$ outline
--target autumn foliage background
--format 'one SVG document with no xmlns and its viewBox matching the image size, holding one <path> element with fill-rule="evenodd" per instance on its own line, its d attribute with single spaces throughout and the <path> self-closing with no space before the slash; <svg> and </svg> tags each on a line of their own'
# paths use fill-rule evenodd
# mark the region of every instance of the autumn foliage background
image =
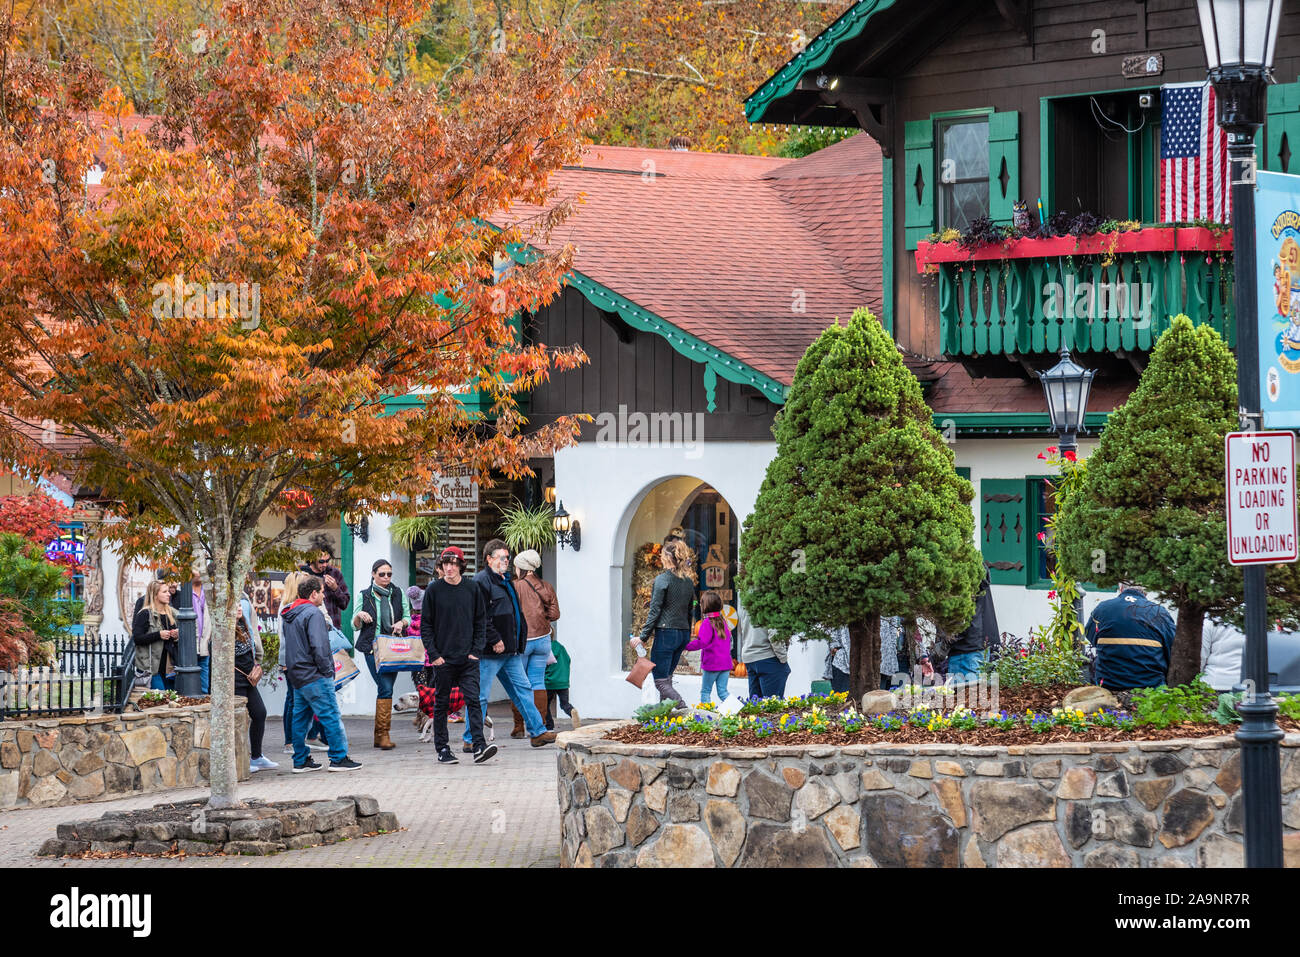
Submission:
<svg viewBox="0 0 1300 957">
<path fill-rule="evenodd" d="M 571 257 L 566 249 L 500 271 L 520 243 L 536 244 L 572 210 L 565 203 L 518 227 L 497 230 L 488 217 L 516 203 L 547 204 L 549 172 L 578 159 L 583 136 L 602 104 L 603 58 L 583 56 L 553 33 L 519 38 L 518 57 L 490 54 L 476 71 L 454 76 L 445 95 L 402 70 L 424 7 L 409 0 L 249 0 L 226 4 L 221 22 L 197 36 L 178 25 L 161 26 L 150 58 L 158 116 L 144 121 L 94 63 L 74 56 L 59 64 L 16 54 L 18 28 L 8 22 L 0 97 L 0 408 L 0 458 L 34 474 L 58 471 L 115 506 L 107 534 L 129 555 L 151 555 L 184 570 L 194 558 L 211 591 L 214 737 L 213 801 L 233 803 L 233 623 L 246 574 L 306 530 L 354 510 L 410 514 L 441 469 L 468 465 L 485 482 L 525 475 L 527 460 L 573 441 L 578 423 L 568 417 L 524 434 L 516 397 L 552 374 L 586 361 L 578 348 L 520 340 L 512 317 L 537 309 L 556 294 Z M 7 426 L 11 420 L 51 424 L 83 445 L 75 455 Z M 258 292 L 257 314 L 235 314 L 210 284 Z M 492 395 L 491 416 L 467 412 L 456 396 L 465 387 Z M 424 407 L 389 415 L 386 397 L 422 393 Z M 108 170 L 97 187 L 84 178 L 97 161 Z"/>
<path fill-rule="evenodd" d="M 818 127 L 807 131 L 746 123 L 742 101 L 806 43 L 854 4 L 846 0 L 434 0 L 425 3 L 409 34 L 412 42 L 391 62 L 395 73 L 450 95 L 463 75 L 478 72 L 498 54 L 526 68 L 528 49 L 521 39 L 550 29 L 565 40 L 577 60 L 608 53 L 609 100 L 589 129 L 594 142 L 665 149 L 673 136 L 684 136 L 695 150 L 772 154 L 788 149 L 802 156 L 804 136 L 813 132 L 817 146 L 830 144 Z M 183 36 L 216 20 L 220 4 L 214 0 L 23 0 L 19 5 L 25 46 L 57 60 L 75 52 L 85 56 L 122 88 L 138 113 L 151 112 L 162 99 L 159 69 L 147 54 L 163 20 L 174 18 Z"/>
</svg>

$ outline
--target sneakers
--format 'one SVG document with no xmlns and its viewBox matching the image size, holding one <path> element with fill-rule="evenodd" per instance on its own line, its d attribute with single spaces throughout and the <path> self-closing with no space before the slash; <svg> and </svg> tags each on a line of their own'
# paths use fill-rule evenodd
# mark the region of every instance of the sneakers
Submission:
<svg viewBox="0 0 1300 957">
<path fill-rule="evenodd" d="M 292 770 L 292 773 L 303 773 L 311 771 L 320 770 L 323 766 L 309 756 L 304 764 L 300 765 L 295 765 Z"/>
<path fill-rule="evenodd" d="M 317 739 L 307 739 L 306 743 L 309 748 L 313 750 L 323 750 L 327 751 L 330 746 L 326 743 Z"/>
<path fill-rule="evenodd" d="M 458 760 L 451 751 L 449 747 L 446 747 L 439 751 L 437 761 L 440 763 L 447 764 L 458 763 Z"/>
<path fill-rule="evenodd" d="M 292 755 L 294 751 L 294 746 L 291 744 L 286 744 L 283 749 L 283 753 Z"/>
<path fill-rule="evenodd" d="M 264 756 L 250 760 L 250 773 L 266 770 L 276 770 L 280 766 L 275 762 L 271 761 Z"/>
<path fill-rule="evenodd" d="M 363 765 L 345 756 L 345 758 L 337 761 L 331 760 L 328 769 L 331 772 L 336 772 L 351 771 L 360 769 Z"/>
<path fill-rule="evenodd" d="M 473 750 L 474 759 L 474 763 L 482 763 L 490 759 L 497 754 L 497 747 L 490 744 Z"/>
<path fill-rule="evenodd" d="M 531 739 L 531 744 L 534 748 L 541 747 L 554 742 L 557 737 L 556 733 L 552 731 L 548 731 Z"/>
</svg>

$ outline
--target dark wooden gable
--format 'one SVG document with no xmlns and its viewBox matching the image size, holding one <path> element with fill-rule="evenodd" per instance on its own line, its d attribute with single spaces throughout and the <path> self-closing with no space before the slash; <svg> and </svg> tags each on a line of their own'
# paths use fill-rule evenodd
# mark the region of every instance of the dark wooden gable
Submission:
<svg viewBox="0 0 1300 957">
<path fill-rule="evenodd" d="M 705 366 L 680 355 L 660 335 L 633 329 L 616 314 L 599 309 L 571 286 L 527 322 L 525 329 L 529 341 L 555 346 L 581 345 L 591 361 L 577 370 L 557 373 L 530 393 L 529 420 L 534 427 L 554 421 L 559 415 L 587 413 L 595 417 L 606 411 L 617 416 L 622 405 L 630 412 L 703 414 L 703 440 L 772 440 L 771 428 L 777 407 L 754 389 L 718 378 L 714 395 L 715 411 L 709 412 L 704 377 Z M 582 441 L 595 441 L 599 425 L 590 423 L 583 426 Z"/>
</svg>

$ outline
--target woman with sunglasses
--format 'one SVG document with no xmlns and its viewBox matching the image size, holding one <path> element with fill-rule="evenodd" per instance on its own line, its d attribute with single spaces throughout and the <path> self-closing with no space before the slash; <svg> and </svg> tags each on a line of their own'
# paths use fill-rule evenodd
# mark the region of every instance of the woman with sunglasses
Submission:
<svg viewBox="0 0 1300 957">
<path fill-rule="evenodd" d="M 392 697 L 396 673 L 378 673 L 374 657 L 376 634 L 405 635 L 412 618 L 406 592 L 401 588 L 392 586 L 393 570 L 388 560 L 377 560 L 372 567 L 372 584 L 360 592 L 360 604 L 353 620 L 353 629 L 357 637 L 354 648 L 363 653 L 369 670 L 377 686 L 377 696 L 374 727 L 374 747 L 386 750 L 396 747 L 390 737 Z"/>
</svg>

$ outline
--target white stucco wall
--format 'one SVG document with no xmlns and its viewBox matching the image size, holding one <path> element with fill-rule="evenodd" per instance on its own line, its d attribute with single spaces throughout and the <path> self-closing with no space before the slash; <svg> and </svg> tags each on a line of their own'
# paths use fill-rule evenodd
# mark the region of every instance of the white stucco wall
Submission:
<svg viewBox="0 0 1300 957">
<path fill-rule="evenodd" d="M 557 452 L 555 459 L 557 495 L 571 516 L 582 523 L 581 551 L 562 549 L 556 555 L 555 582 L 562 614 L 558 630 L 571 656 L 571 701 L 585 717 L 626 717 L 640 704 L 641 691 L 626 682 L 621 663 L 621 643 L 627 640 L 623 597 L 630 581 L 630 542 L 633 547 L 662 537 L 671 525 L 673 511 L 680 502 L 667 499 L 693 487 L 695 482 L 673 482 L 663 494 L 654 492 L 663 482 L 684 476 L 708 483 L 728 501 L 739 523 L 751 512 L 768 463 L 775 454 L 774 442 L 717 442 L 695 450 L 583 444 Z M 804 693 L 821 674 L 826 646 L 814 644 L 792 648 L 789 693 Z M 700 678 L 677 675 L 674 683 L 687 701 L 698 700 Z M 637 522 L 638 507 L 652 494 L 664 507 L 655 511 L 656 527 L 648 528 L 644 512 Z M 748 695 L 747 679 L 732 679 L 732 691 Z"/>
<path fill-rule="evenodd" d="M 1053 474 L 1046 462 L 1036 457 L 1048 446 L 1056 444 L 1055 440 L 1039 439 L 999 439 L 959 438 L 953 446 L 957 467 L 969 467 L 976 494 L 972 502 L 977 533 L 981 523 L 979 488 L 981 478 L 1015 478 L 1027 476 L 1043 476 Z M 1027 635 L 1030 628 L 1048 624 L 1051 612 L 1046 590 L 1009 585 L 993 585 L 992 590 L 1000 630 L 1021 636 Z M 1114 596 L 1114 592 L 1084 594 L 1084 621 L 1098 602 Z M 1094 438 L 1080 442 L 1079 455 L 1084 459 L 1095 450 L 1097 442 Z"/>
</svg>

